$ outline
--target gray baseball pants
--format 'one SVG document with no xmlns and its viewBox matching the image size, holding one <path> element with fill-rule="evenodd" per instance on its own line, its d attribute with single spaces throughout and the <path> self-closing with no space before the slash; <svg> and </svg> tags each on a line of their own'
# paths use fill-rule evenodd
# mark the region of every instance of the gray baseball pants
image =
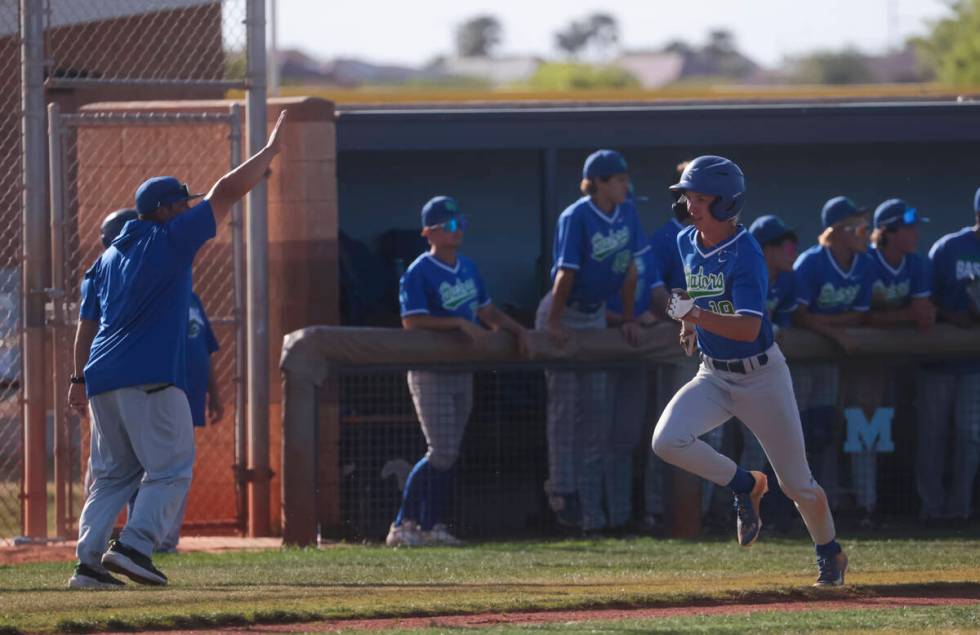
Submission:
<svg viewBox="0 0 980 635">
<path fill-rule="evenodd" d="M 450 469 L 457 461 L 463 436 L 473 403 L 473 377 L 471 373 L 419 371 L 415 370 L 407 372 L 407 382 L 427 445 L 427 456 L 430 464 L 436 469 L 442 471 Z"/>
<path fill-rule="evenodd" d="M 733 416 L 738 417 L 759 439 L 783 490 L 795 503 L 815 544 L 826 544 L 835 538 L 836 532 L 833 519 L 823 490 L 812 477 L 806 458 L 801 421 L 788 368 L 778 345 L 774 344 L 766 352 L 769 362 L 745 374 L 714 370 L 702 363 L 697 375 L 674 396 L 659 420 L 653 439 L 653 449 L 664 460 L 719 485 L 726 486 L 735 474 L 737 464 L 698 438 L 704 433 L 720 426 Z"/>
<path fill-rule="evenodd" d="M 195 454 L 195 446 L 191 412 L 185 393 L 173 385 L 159 390 L 159 384 L 123 388 L 93 396 L 89 402 L 92 425 L 90 463 L 91 489 L 79 519 L 79 536 L 76 551 L 79 562 L 101 570 L 101 558 L 106 549 L 115 521 L 132 496 L 138 490 L 134 514 L 127 521 L 118 540 L 150 558 L 154 548 L 173 527 L 190 485 Z"/>
</svg>

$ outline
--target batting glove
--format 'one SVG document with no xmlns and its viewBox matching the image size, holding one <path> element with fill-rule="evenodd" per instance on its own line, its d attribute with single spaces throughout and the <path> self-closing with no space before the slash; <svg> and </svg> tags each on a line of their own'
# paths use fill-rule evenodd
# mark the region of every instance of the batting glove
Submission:
<svg viewBox="0 0 980 635">
<path fill-rule="evenodd" d="M 673 289 L 668 302 L 667 310 L 668 316 L 675 320 L 680 320 L 688 314 L 693 309 L 695 301 L 684 290 L 678 289 Z"/>
</svg>

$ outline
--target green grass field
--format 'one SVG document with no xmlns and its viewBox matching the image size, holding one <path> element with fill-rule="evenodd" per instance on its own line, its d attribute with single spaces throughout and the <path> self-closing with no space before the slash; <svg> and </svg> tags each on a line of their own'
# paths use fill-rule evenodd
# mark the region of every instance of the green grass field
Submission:
<svg viewBox="0 0 980 635">
<path fill-rule="evenodd" d="M 639 539 L 625 540 L 486 543 L 459 549 L 390 550 L 379 546 L 340 545 L 322 549 L 160 556 L 154 560 L 172 579 L 169 588 L 130 587 L 122 591 L 94 592 L 69 591 L 64 587 L 72 570 L 67 562 L 0 567 L 0 632 L 42 632 L 186 628 L 335 619 L 617 607 L 652 607 L 714 602 L 824 599 L 829 593 L 808 587 L 815 577 L 812 546 L 801 540 L 770 539 L 744 550 L 729 540 L 695 542 Z M 830 597 L 847 598 L 918 592 L 909 585 L 922 585 L 923 591 L 941 594 L 953 584 L 980 591 L 980 540 L 964 537 L 937 537 L 925 540 L 858 539 L 845 541 L 852 567 L 846 589 L 829 591 Z M 914 610 L 844 611 L 768 615 L 764 620 L 767 630 L 803 629 L 870 630 L 976 628 L 979 608 L 973 607 L 921 607 Z M 709 616 L 655 620 L 658 629 L 672 623 L 670 630 L 740 630 L 761 617 Z M 580 625 L 591 632 L 635 632 L 652 626 L 629 620 Z M 557 630 L 554 624 L 520 626 L 526 630 Z"/>
</svg>

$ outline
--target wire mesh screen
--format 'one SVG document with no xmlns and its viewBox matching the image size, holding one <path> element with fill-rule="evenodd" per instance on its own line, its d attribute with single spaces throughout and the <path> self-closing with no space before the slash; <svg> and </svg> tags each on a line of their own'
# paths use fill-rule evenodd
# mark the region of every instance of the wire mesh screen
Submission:
<svg viewBox="0 0 980 635">
<path fill-rule="evenodd" d="M 146 178 L 157 175 L 173 175 L 188 183 L 193 191 L 206 190 L 229 169 L 231 119 L 229 114 L 145 113 L 136 114 L 90 114 L 62 116 L 64 204 L 64 275 L 67 313 L 62 331 L 56 387 L 65 386 L 73 363 L 71 342 L 77 323 L 81 276 L 101 255 L 100 226 L 105 216 L 114 210 L 132 206 L 136 187 Z M 221 348 L 211 359 L 224 405 L 224 416 L 219 422 L 196 429 L 197 459 L 184 526 L 235 526 L 238 522 L 235 464 L 235 440 L 237 363 L 241 307 L 237 305 L 235 285 L 234 231 L 228 219 L 219 219 L 217 237 L 207 243 L 195 259 L 194 288 L 205 308 Z M 72 449 L 71 507 L 67 532 L 71 534 L 78 515 L 81 492 L 78 485 L 88 459 L 89 421 L 65 412 L 64 419 Z"/>
<path fill-rule="evenodd" d="M 139 82 L 143 83 L 242 82 L 244 78 L 246 38 L 245 20 L 246 0 L 48 0 L 46 19 L 46 53 L 51 65 L 49 75 L 51 84 L 82 83 Z"/>
<path fill-rule="evenodd" d="M 553 480 L 560 477 L 550 462 L 573 462 L 572 485 L 579 511 L 576 530 L 605 529 L 656 533 L 675 505 L 699 505 L 698 500 L 670 500 L 671 470 L 649 453 L 651 433 L 662 409 L 679 385 L 673 369 L 630 365 L 567 367 L 529 363 L 498 368 L 462 368 L 419 374 L 396 368 L 344 367 L 339 370 L 337 395 L 340 427 L 341 537 L 383 541 L 405 498 L 406 481 L 419 460 L 429 451 L 429 463 L 453 470 L 452 488 L 436 515 L 462 538 L 480 539 L 559 532 L 563 529 L 554 504 Z M 885 523 L 914 521 L 921 507 L 916 490 L 916 364 L 886 370 L 876 361 L 833 365 L 841 383 L 831 387 L 826 460 L 815 445 L 808 454 L 814 474 L 826 488 L 839 524 L 845 530 L 872 530 Z M 701 438 L 748 469 L 769 471 L 772 490 L 762 505 L 768 531 L 806 534 L 792 503 L 782 496 L 761 445 L 736 418 Z M 549 410 L 571 419 L 581 419 L 588 375 L 603 375 L 597 430 L 581 432 L 576 451 L 566 452 L 549 443 Z M 705 531 L 731 533 L 735 525 L 729 490 L 704 482 L 698 514 Z M 437 485 L 430 485 L 422 497 L 430 502 L 405 506 L 402 520 L 428 515 L 424 506 L 440 496 Z M 812 398 L 800 393 L 808 450 L 814 441 L 810 416 Z M 948 450 L 944 480 L 953 478 L 953 458 Z M 554 381 L 555 375 L 578 375 L 578 382 Z M 806 370 L 793 375 L 804 386 Z"/>
<path fill-rule="evenodd" d="M 22 196 L 22 167 L 20 57 L 18 33 L 19 25 L 18 4 L 9 0 L 0 5 L 0 228 L 0 310 L 0 545 L 21 533 L 21 504 L 23 461 L 21 405 L 19 401 L 19 387 L 21 382 L 20 337 L 21 328 L 20 309 L 22 229 L 21 224 Z"/>
</svg>

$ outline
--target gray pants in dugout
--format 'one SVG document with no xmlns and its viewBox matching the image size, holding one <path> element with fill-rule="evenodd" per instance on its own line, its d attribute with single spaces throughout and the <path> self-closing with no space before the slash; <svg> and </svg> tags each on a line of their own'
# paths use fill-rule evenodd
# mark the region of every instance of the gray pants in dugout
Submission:
<svg viewBox="0 0 980 635">
<path fill-rule="evenodd" d="M 151 555 L 154 547 L 173 526 L 190 485 L 195 454 L 192 418 L 185 392 L 173 386 L 151 393 L 159 385 L 125 387 L 94 396 L 90 401 L 92 427 L 90 468 L 91 474 L 91 489 L 79 519 L 79 538 L 76 551 L 79 562 L 98 569 L 117 517 L 137 489 L 138 493 L 133 517 L 128 520 L 120 535 L 121 542 L 147 556 Z"/>
<path fill-rule="evenodd" d="M 570 371 L 545 371 L 548 392 L 547 433 L 549 465 L 549 477 L 547 488 L 550 494 L 579 494 L 583 514 L 582 525 L 584 529 L 598 529 L 607 525 L 602 505 L 603 491 L 603 455 L 601 449 L 608 416 L 607 372 L 574 370 Z M 585 313 L 566 306 L 562 316 L 562 325 L 575 330 L 602 329 L 606 327 L 605 307 L 593 313 Z M 549 292 L 541 301 L 536 314 L 535 328 L 545 329 L 553 295 Z"/>
<path fill-rule="evenodd" d="M 767 350 L 768 363 L 746 374 L 715 371 L 702 364 L 697 375 L 675 395 L 660 418 L 653 439 L 653 450 L 668 462 L 722 486 L 726 485 L 735 473 L 736 465 L 731 459 L 719 453 L 699 438 L 705 432 L 720 426 L 733 416 L 738 417 L 758 438 L 776 474 L 783 491 L 794 501 L 814 542 L 823 545 L 835 538 L 834 522 L 823 490 L 812 477 L 806 460 L 802 427 L 788 368 L 779 347 L 775 344 Z"/>
<path fill-rule="evenodd" d="M 450 469 L 457 461 L 462 440 L 473 403 L 473 377 L 471 373 L 438 372 L 413 370 L 407 372 L 407 382 L 427 445 L 427 457 L 433 468 L 442 471 Z"/>
</svg>

